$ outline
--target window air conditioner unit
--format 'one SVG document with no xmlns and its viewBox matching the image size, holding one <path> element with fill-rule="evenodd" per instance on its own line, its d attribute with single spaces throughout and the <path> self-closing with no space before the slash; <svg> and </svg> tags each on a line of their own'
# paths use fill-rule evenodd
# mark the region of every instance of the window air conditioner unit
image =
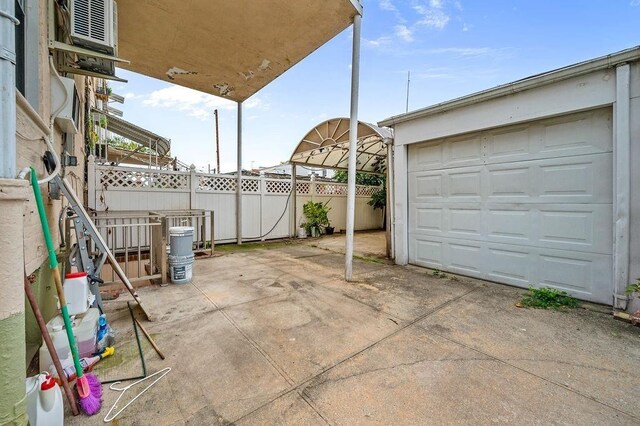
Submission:
<svg viewBox="0 0 640 426">
<path fill-rule="evenodd" d="M 80 109 L 80 99 L 76 88 L 75 81 L 71 78 L 61 77 L 64 87 L 64 91 L 56 77 L 52 76 L 51 81 L 51 102 L 52 108 L 57 108 L 67 99 L 66 104 L 55 119 L 55 123 L 66 133 L 70 134 L 74 134 L 78 133 L 78 129 Z"/>
<path fill-rule="evenodd" d="M 84 47 L 88 49 L 105 53 L 111 55 L 115 54 L 115 15 L 114 0 L 70 0 L 71 28 L 71 38 L 76 45 Z"/>
</svg>

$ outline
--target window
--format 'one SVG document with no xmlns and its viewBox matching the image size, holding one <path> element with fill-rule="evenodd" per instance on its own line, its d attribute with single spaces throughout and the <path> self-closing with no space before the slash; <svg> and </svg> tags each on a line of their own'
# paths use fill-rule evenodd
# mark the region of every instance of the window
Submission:
<svg viewBox="0 0 640 426">
<path fill-rule="evenodd" d="M 15 25 L 16 67 L 16 89 L 26 97 L 26 51 L 25 45 L 26 33 L 26 26 L 24 0 L 15 0 L 15 17 L 19 20 L 19 24 Z"/>
</svg>

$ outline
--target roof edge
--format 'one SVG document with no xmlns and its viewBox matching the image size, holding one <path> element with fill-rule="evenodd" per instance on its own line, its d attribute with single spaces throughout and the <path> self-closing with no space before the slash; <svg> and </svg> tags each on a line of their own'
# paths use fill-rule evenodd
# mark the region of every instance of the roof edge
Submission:
<svg viewBox="0 0 640 426">
<path fill-rule="evenodd" d="M 416 110 L 411 112 L 390 117 L 378 122 L 379 127 L 392 127 L 396 124 L 466 106 L 512 94 L 564 80 L 596 71 L 613 67 L 626 62 L 634 62 L 640 60 L 640 45 L 631 48 L 543 73 L 531 76 L 492 88 Z"/>
</svg>

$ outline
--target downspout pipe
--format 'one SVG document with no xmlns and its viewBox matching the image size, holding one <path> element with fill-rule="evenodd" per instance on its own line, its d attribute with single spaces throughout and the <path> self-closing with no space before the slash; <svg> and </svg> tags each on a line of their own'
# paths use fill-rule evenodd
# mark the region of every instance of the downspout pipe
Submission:
<svg viewBox="0 0 640 426">
<path fill-rule="evenodd" d="M 21 23 L 14 17 L 15 11 L 15 1 L 3 1 L 0 10 L 0 178 L 7 178 L 12 179 L 16 177 L 16 81 L 15 68 L 16 64 L 15 27 Z"/>
<path fill-rule="evenodd" d="M 353 254 L 355 219 L 355 206 L 357 145 L 358 139 L 357 133 L 358 129 L 358 109 L 359 87 L 360 48 L 361 21 L 362 17 L 359 13 L 354 16 L 353 25 L 352 71 L 351 80 L 351 99 L 349 141 L 348 172 L 347 201 L 346 236 L 345 259 L 345 281 L 352 281 L 353 277 Z"/>
</svg>

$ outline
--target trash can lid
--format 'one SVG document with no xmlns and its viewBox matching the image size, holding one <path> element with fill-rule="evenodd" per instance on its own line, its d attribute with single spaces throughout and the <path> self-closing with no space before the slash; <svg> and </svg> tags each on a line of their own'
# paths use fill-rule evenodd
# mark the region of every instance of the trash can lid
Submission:
<svg viewBox="0 0 640 426">
<path fill-rule="evenodd" d="M 174 227 L 170 227 L 169 229 L 169 233 L 172 234 L 178 234 L 193 233 L 194 229 L 194 227 L 182 226 L 178 226 Z"/>
</svg>

